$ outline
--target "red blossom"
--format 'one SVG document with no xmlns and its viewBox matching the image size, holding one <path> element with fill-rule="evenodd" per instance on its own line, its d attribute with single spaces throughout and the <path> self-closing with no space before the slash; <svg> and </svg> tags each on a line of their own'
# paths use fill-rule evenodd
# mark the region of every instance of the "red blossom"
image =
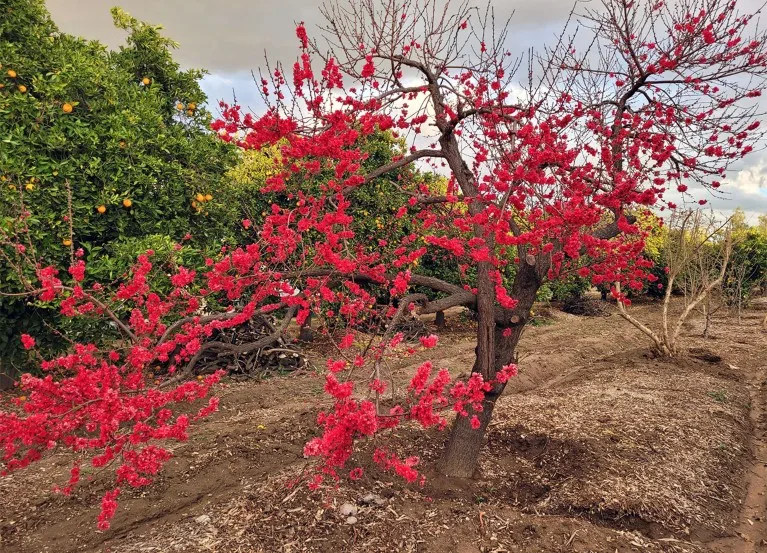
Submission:
<svg viewBox="0 0 767 553">
<path fill-rule="evenodd" d="M 424 348 L 432 348 L 436 346 L 438 341 L 438 336 L 431 334 L 433 335 L 426 336 L 419 339 Z"/>
<path fill-rule="evenodd" d="M 36 343 L 35 339 L 31 336 L 27 334 L 22 334 L 21 337 L 21 341 L 23 345 L 23 347 L 27 350 L 34 348 Z"/>
</svg>

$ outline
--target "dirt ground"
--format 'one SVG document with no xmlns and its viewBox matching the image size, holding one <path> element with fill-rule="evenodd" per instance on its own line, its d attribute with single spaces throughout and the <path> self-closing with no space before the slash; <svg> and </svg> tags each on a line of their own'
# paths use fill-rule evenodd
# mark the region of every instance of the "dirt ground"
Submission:
<svg viewBox="0 0 767 553">
<path fill-rule="evenodd" d="M 327 404 L 320 377 L 302 373 L 258 382 L 228 382 L 221 390 L 221 411 L 195 428 L 189 441 L 175 447 L 174 458 L 151 487 L 123 494 L 111 530 L 99 533 L 94 527 L 104 483 L 97 472 L 69 498 L 50 493 L 50 483 L 66 481 L 71 456 L 59 453 L 28 470 L 0 480 L 0 550 L 7 553 L 144 552 L 478 552 L 767 552 L 767 332 L 760 330 L 767 303 L 747 311 L 741 321 L 721 314 L 715 321 L 711 338 L 703 341 L 701 321 L 692 320 L 683 331 L 684 357 L 674 362 L 653 358 L 644 337 L 609 308 L 607 317 L 578 317 L 553 310 L 548 324 L 528 328 L 520 346 L 520 371 L 497 406 L 477 478 L 467 481 L 445 480 L 431 470 L 447 434 L 406 427 L 385 438 L 388 446 L 407 455 L 418 454 L 428 478 L 425 486 L 409 485 L 372 467 L 363 451 L 354 461 L 367 468 L 358 482 L 342 481 L 336 490 L 314 494 L 303 485 L 287 486 L 309 468 L 302 454 L 303 444 L 317 431 L 313 418 Z M 449 327 L 428 357 L 457 375 L 468 371 L 473 359 L 470 323 L 459 315 L 449 319 Z M 427 356 L 421 354 L 398 361 L 397 373 L 402 380 Z M 634 313 L 645 320 L 657 320 L 657 305 L 634 307 Z"/>
</svg>

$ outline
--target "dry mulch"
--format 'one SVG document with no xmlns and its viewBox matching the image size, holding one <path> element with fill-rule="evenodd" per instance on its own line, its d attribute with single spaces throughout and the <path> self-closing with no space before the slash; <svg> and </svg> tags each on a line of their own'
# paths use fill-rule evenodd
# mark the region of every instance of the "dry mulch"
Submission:
<svg viewBox="0 0 767 553">
<path fill-rule="evenodd" d="M 595 516 L 619 527 L 636 528 L 660 538 L 672 532 L 684 536 L 720 535 L 731 520 L 728 516 L 741 495 L 741 467 L 746 456 L 749 430 L 748 412 L 749 396 L 735 374 L 723 364 L 711 364 L 693 359 L 674 362 L 646 358 L 638 351 L 629 351 L 571 376 L 568 382 L 503 401 L 497 407 L 490 439 L 492 451 L 508 453 L 493 455 L 492 478 L 503 482 L 506 495 L 513 498 L 524 492 L 524 509 L 548 513 Z"/>
</svg>

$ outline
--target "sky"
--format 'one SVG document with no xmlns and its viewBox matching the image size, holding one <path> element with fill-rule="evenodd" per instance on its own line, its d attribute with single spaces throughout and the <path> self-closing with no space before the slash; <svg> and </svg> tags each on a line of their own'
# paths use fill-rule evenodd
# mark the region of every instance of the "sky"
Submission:
<svg viewBox="0 0 767 553">
<path fill-rule="evenodd" d="M 205 68 L 209 73 L 201 83 L 212 105 L 222 99 L 231 102 L 234 93 L 240 105 L 255 107 L 259 104 L 257 91 L 250 72 L 264 65 L 265 52 L 271 61 L 277 60 L 292 64 L 297 54 L 296 23 L 304 21 L 310 34 L 322 20 L 318 7 L 322 2 L 315 0 L 167 0 L 47 0 L 46 4 L 61 31 L 100 41 L 115 49 L 124 41 L 125 33 L 113 27 L 109 7 L 118 5 L 139 19 L 163 26 L 165 35 L 181 43 L 175 58 L 185 67 Z M 550 43 L 561 30 L 572 7 L 571 0 L 493 0 L 497 22 L 506 21 L 511 15 L 510 50 L 517 51 Z M 737 207 L 743 207 L 752 223 L 758 215 L 767 213 L 767 151 L 760 151 L 748 158 L 737 171 L 730 172 L 726 183 L 727 199 L 707 197 L 715 209 L 727 212 Z M 738 3 L 743 11 L 755 11 L 763 0 L 742 0 Z M 599 0 L 586 0 L 581 6 L 595 6 Z"/>
</svg>

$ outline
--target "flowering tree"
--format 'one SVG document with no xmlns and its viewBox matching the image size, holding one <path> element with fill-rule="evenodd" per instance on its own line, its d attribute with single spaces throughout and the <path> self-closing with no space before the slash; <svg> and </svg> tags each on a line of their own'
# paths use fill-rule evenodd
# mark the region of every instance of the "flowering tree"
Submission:
<svg viewBox="0 0 767 553">
<path fill-rule="evenodd" d="M 223 139 L 249 149 L 280 148 L 263 192 L 288 193 L 289 204 L 273 205 L 258 229 L 247 219 L 242 225 L 254 231 L 254 241 L 208 261 L 205 272 L 175 267 L 168 298 L 150 292 L 151 256 L 141 257 L 131 279 L 116 294 L 81 288 L 85 264 L 73 257 L 70 286 L 52 269 L 30 258 L 29 293 L 60 304 L 64 314 L 107 317 L 125 334 L 121 349 L 103 352 L 77 345 L 72 355 L 42 365 L 61 374 L 22 378 L 22 389 L 30 391 L 20 411 L 0 412 L 0 436 L 6 467 L 13 469 L 40 458 L 41 452 L 62 442 L 96 465 L 115 461 L 117 483 L 143 484 L 170 455 L 157 441 L 184 437 L 188 418 L 173 413 L 170 404 L 206 395 L 219 374 L 199 382 L 178 384 L 205 352 L 234 356 L 253 346 L 224 344 L 213 339 L 216 330 L 277 314 L 273 337 L 284 332 L 293 316 L 302 324 L 310 314 L 345 320 L 346 328 L 337 337 L 337 354 L 327 361 L 326 389 L 334 407 L 318 417 L 324 433 L 306 445 L 305 453 L 323 460 L 314 487 L 346 465 L 357 440 L 408 421 L 446 428 L 450 412 L 458 413 L 439 469 L 450 476 L 472 476 L 495 403 L 516 371 L 515 351 L 541 283 L 575 273 L 597 284 L 614 282 L 640 289 L 650 263 L 642 258 L 644 232 L 628 213 L 661 205 L 670 186 L 684 193 L 688 181 L 716 190 L 728 164 L 748 153 L 758 136 L 751 99 L 759 95 L 765 71 L 764 35 L 749 36 L 751 19 L 737 14 L 734 3 L 683 1 L 675 7 L 624 0 L 606 0 L 602 9 L 579 18 L 592 37 L 581 53 L 565 32 L 545 57 L 531 59 L 525 80 L 517 72 L 524 62 L 505 51 L 506 27 L 495 28 L 492 15 L 462 4 L 440 8 L 435 1 L 352 0 L 347 4 L 326 4 L 322 39 L 311 40 L 302 24 L 296 30 L 301 55 L 291 71 L 271 66 L 260 81 L 267 109 L 258 117 L 226 104 L 213 127 Z M 387 381 L 387 358 L 401 354 L 403 336 L 394 329 L 408 313 L 434 313 L 452 306 L 468 306 L 477 312 L 476 359 L 469 379 L 455 382 L 448 372 L 423 362 L 401 394 Z M 444 192 L 422 182 L 423 171 L 400 171 L 396 182 L 406 202 L 392 210 L 376 240 L 356 234 L 352 226 L 357 195 L 375 185 L 377 178 L 416 163 L 447 175 Z M 383 131 L 407 142 L 408 150 L 372 170 L 365 163 L 364 138 Z M 418 261 L 427 254 L 457 259 L 462 280 L 451 282 L 418 273 Z M 410 481 L 418 480 L 417 457 L 402 458 L 378 448 L 373 459 Z M 8 236 L 5 240 L 6 259 L 20 263 L 30 257 L 31 248 Z M 369 316 L 388 320 L 387 330 L 373 336 L 354 330 Z M 410 232 L 403 237 L 398 223 L 396 243 L 384 235 L 389 222 L 405 223 Z M 146 371 L 173 373 L 158 388 Z M 106 496 L 102 523 L 114 512 L 114 494 Z M 294 185 L 308 178 L 320 183 L 311 194 Z M 433 348 L 439 338 L 428 335 L 418 347 Z M 201 314 L 202 299 L 222 312 Z M 439 294 L 426 296 L 414 287 L 428 288 Z M 23 212 L 16 230 L 23 236 Z M 215 399 L 199 414 L 215 408 Z"/>
<path fill-rule="evenodd" d="M 650 264 L 641 257 L 644 234 L 628 212 L 664 205 L 664 195 L 671 187 L 686 195 L 689 182 L 716 191 L 729 164 L 748 153 L 759 136 L 753 98 L 759 97 L 765 74 L 765 36 L 751 31 L 751 17 L 737 13 L 735 2 L 685 0 L 672 7 L 660 2 L 605 0 L 601 9 L 575 18 L 591 35 L 581 53 L 565 32 L 545 57 L 531 59 L 526 83 L 517 73 L 523 61 L 504 50 L 507 27 L 495 28 L 491 11 L 480 12 L 465 4 L 440 8 L 436 2 L 355 1 L 324 6 L 323 40 L 311 40 L 302 24 L 296 29 L 302 52 L 290 76 L 278 65 L 262 77 L 262 92 L 269 108 L 262 117 L 241 116 L 238 106 L 227 106 L 213 129 L 247 149 L 283 141 L 284 162 L 268 183 L 269 190 L 279 190 L 290 180 L 334 167 L 324 195 L 298 198 L 297 209 L 276 211 L 264 230 L 284 259 L 299 267 L 309 299 L 334 282 L 344 284 L 350 322 L 365 310 L 364 291 L 353 285 L 366 280 L 389 286 L 400 304 L 423 314 L 462 304 L 478 312 L 476 359 L 471 373 L 483 382 L 484 397 L 474 405 L 472 416 L 457 418 L 440 468 L 449 475 L 471 477 L 494 404 L 504 387 L 497 375 L 514 362 L 514 353 L 541 283 L 575 272 L 597 284 L 614 282 L 640 290 Z M 393 216 L 418 221 L 424 233 L 394 246 L 381 241 L 373 251 L 349 231 L 347 211 L 358 193 L 380 174 L 420 161 L 450 175 L 447 193 L 437 196 L 415 181 L 401 184 L 411 197 Z M 360 171 L 359 136 L 385 129 L 409 140 L 409 153 L 368 173 Z M 465 278 L 461 285 L 420 277 L 411 264 L 433 248 L 459 259 Z M 434 287 L 447 295 L 429 303 L 407 291 L 415 284 Z M 514 277 L 507 285 L 501 273 L 510 269 Z M 335 394 L 342 407 L 350 400 Z"/>
</svg>

